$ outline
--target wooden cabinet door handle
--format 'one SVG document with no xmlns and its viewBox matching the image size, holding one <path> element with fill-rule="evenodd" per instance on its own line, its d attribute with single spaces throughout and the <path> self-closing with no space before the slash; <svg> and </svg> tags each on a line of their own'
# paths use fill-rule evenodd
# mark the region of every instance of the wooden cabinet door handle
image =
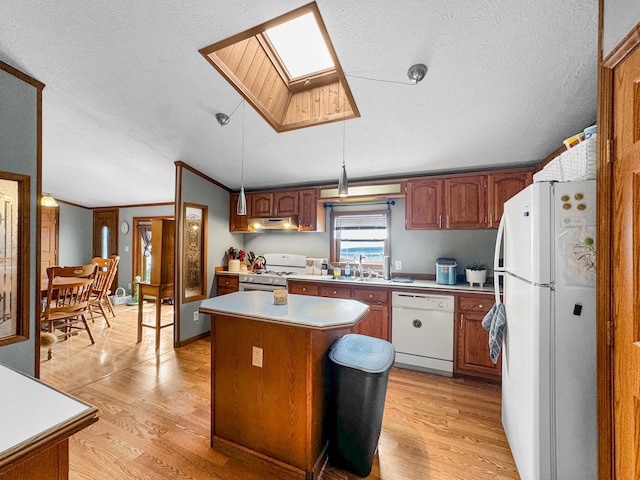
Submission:
<svg viewBox="0 0 640 480">
<path fill-rule="evenodd" d="M 479 308 L 483 308 L 483 304 L 479 304 Z"/>
<path fill-rule="evenodd" d="M 304 287 L 303 286 L 302 291 L 305 291 L 306 293 L 306 287 Z"/>
<path fill-rule="evenodd" d="M 335 291 L 333 291 L 333 295 L 336 295 L 338 293 Z"/>
<path fill-rule="evenodd" d="M 373 297 L 373 295 L 371 294 L 369 294 L 369 298 L 372 299 Z"/>
</svg>

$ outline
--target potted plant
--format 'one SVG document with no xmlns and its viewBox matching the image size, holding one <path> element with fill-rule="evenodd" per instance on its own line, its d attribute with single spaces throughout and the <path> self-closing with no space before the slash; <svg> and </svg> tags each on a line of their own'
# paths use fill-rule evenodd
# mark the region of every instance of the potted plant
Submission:
<svg viewBox="0 0 640 480">
<path fill-rule="evenodd" d="M 240 264 L 244 263 L 246 254 L 244 250 L 235 248 L 236 247 L 231 247 L 226 251 L 228 262 L 228 271 L 233 272 L 240 272 Z"/>
<path fill-rule="evenodd" d="M 484 283 L 486 283 L 487 268 L 485 264 L 475 262 L 467 266 L 465 271 L 466 275 L 467 282 L 472 286 L 476 283 L 482 287 Z"/>
</svg>

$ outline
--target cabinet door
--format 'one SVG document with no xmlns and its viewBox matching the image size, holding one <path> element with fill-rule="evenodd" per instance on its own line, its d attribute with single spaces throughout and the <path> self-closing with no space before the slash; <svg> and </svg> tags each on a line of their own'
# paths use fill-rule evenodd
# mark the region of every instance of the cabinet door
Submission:
<svg viewBox="0 0 640 480">
<path fill-rule="evenodd" d="M 290 216 L 298 214 L 298 191 L 286 191 L 282 192 L 277 192 L 273 194 L 273 203 L 274 205 L 273 212 L 275 216 Z"/>
<path fill-rule="evenodd" d="M 501 379 L 501 357 L 494 366 L 490 358 L 488 342 L 489 334 L 481 325 L 483 319 L 493 303 L 491 297 L 484 296 L 458 295 L 458 302 L 457 333 L 456 331 L 457 346 L 455 371 L 458 373 L 486 378 Z"/>
<path fill-rule="evenodd" d="M 406 220 L 406 229 L 438 229 L 443 228 L 442 220 L 443 214 L 443 181 L 440 179 L 427 179 L 407 182 L 405 214 Z"/>
<path fill-rule="evenodd" d="M 273 216 L 273 193 L 253 193 L 251 196 L 251 216 L 256 217 L 269 217 Z"/>
<path fill-rule="evenodd" d="M 499 173 L 489 175 L 488 182 L 488 208 L 489 212 L 488 225 L 489 228 L 498 228 L 503 211 L 504 203 L 516 194 L 532 183 L 532 172 L 512 172 L 510 173 Z"/>
<path fill-rule="evenodd" d="M 389 318 L 388 305 L 369 305 L 370 311 L 354 328 L 354 333 L 375 337 L 390 341 L 388 327 Z"/>
<path fill-rule="evenodd" d="M 321 286 L 320 291 L 320 296 L 326 297 L 339 298 L 350 299 L 352 298 L 351 293 L 351 288 L 338 286 L 337 287 L 331 286 Z"/>
<path fill-rule="evenodd" d="M 319 296 L 319 286 L 316 284 L 305 282 L 297 282 L 289 281 L 287 288 L 290 294 L 294 294 L 314 296 Z"/>
<path fill-rule="evenodd" d="M 222 276 L 216 276 L 217 297 L 218 296 L 238 291 L 239 285 L 239 281 L 238 277 L 234 276 L 220 275 Z"/>
<path fill-rule="evenodd" d="M 486 218 L 487 214 L 486 206 L 487 202 L 487 193 L 486 191 L 487 175 L 470 175 L 468 176 L 455 177 L 445 180 L 445 191 L 446 217 L 445 228 L 450 229 L 480 229 L 487 228 Z"/>
<path fill-rule="evenodd" d="M 318 228 L 317 217 L 318 210 L 316 189 L 305 189 L 299 191 L 299 231 L 322 231 L 324 227 L 321 229 Z"/>
<path fill-rule="evenodd" d="M 230 194 L 230 219 L 229 230 L 233 232 L 247 232 L 251 231 L 248 222 L 248 218 L 250 215 L 250 196 L 246 194 L 247 208 L 247 215 L 237 215 L 237 204 L 239 196 L 238 194 Z"/>
</svg>

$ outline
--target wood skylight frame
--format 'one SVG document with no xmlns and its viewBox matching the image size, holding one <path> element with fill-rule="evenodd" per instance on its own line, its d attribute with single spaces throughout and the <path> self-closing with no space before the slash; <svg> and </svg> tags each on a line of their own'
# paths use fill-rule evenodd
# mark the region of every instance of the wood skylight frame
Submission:
<svg viewBox="0 0 640 480">
<path fill-rule="evenodd" d="M 278 133 L 303 128 L 360 117 L 358 109 L 341 67 L 316 3 L 313 2 L 267 22 L 201 49 L 199 51 L 207 60 L 256 110 Z M 334 68 L 300 78 L 291 79 L 264 31 L 301 16 L 312 12 L 334 63 Z"/>
</svg>

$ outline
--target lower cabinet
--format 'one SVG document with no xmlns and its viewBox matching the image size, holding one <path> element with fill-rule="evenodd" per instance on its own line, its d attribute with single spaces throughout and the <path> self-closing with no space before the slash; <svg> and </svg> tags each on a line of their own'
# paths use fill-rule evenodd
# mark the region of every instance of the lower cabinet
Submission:
<svg viewBox="0 0 640 480">
<path fill-rule="evenodd" d="M 501 379 L 501 356 L 494 366 L 489 355 L 489 348 L 488 344 L 489 334 L 482 326 L 482 320 L 493 304 L 493 297 L 486 295 L 477 295 L 466 294 L 457 296 L 457 315 L 456 329 L 457 347 L 455 367 L 455 373 L 494 379 Z"/>
<path fill-rule="evenodd" d="M 237 292 L 239 288 L 239 280 L 237 276 L 231 275 L 216 275 L 216 295 L 218 296 L 230 293 Z"/>
<path fill-rule="evenodd" d="M 369 305 L 370 309 L 369 313 L 358 323 L 354 329 L 354 333 L 375 337 L 390 341 L 389 328 L 389 312 L 388 289 L 366 288 L 351 287 L 346 285 L 328 285 L 324 283 L 303 282 L 290 280 L 288 283 L 288 291 L 292 294 L 310 295 L 337 298 L 353 299 L 358 300 Z"/>
</svg>

